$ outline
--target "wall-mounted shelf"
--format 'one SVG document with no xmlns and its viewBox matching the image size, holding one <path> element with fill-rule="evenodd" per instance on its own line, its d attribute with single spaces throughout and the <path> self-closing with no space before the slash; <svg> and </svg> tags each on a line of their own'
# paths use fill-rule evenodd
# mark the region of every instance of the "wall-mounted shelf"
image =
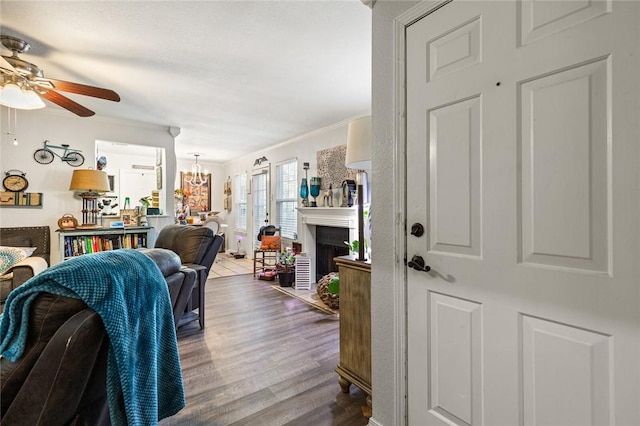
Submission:
<svg viewBox="0 0 640 426">
<path fill-rule="evenodd" d="M 19 192 L 0 192 L 0 207 L 41 207 L 42 205 L 43 193 Z"/>
</svg>

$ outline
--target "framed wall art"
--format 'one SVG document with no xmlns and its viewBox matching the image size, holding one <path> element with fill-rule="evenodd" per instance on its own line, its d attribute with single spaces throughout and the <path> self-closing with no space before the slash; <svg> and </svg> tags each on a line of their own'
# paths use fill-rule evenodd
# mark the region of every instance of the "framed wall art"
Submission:
<svg viewBox="0 0 640 426">
<path fill-rule="evenodd" d="M 318 175 L 321 179 L 322 189 L 328 189 L 330 186 L 334 189 L 340 188 L 344 180 L 356 180 L 357 169 L 347 169 L 345 165 L 346 151 L 346 144 L 338 146 L 318 151 L 316 152 L 317 169 Z"/>
<path fill-rule="evenodd" d="M 189 183 L 191 179 L 191 172 L 180 172 L 181 189 L 185 195 L 185 201 L 189 206 L 192 214 L 195 214 L 199 212 L 207 212 L 211 211 L 211 174 L 209 173 L 205 174 L 206 182 L 200 186 L 194 186 Z"/>
</svg>

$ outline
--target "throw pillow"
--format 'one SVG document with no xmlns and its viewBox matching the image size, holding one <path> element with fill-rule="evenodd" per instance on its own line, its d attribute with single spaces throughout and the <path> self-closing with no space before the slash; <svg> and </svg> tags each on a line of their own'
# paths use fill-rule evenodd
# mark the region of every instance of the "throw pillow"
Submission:
<svg viewBox="0 0 640 426">
<path fill-rule="evenodd" d="M 263 235 L 261 241 L 261 250 L 279 250 L 281 246 L 281 236 L 271 236 Z"/>
<path fill-rule="evenodd" d="M 23 247 L 10 247 L 0 246 L 0 275 L 5 273 L 6 271 L 17 263 L 26 258 L 30 256 L 37 248 Z"/>
</svg>

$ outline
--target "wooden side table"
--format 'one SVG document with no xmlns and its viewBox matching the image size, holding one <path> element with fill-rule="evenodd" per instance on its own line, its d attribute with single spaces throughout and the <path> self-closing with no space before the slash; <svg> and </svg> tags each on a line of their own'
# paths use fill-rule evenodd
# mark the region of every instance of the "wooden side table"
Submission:
<svg viewBox="0 0 640 426">
<path fill-rule="evenodd" d="M 355 385 L 367 394 L 367 403 L 369 410 L 371 406 L 371 294 L 370 290 L 371 276 L 371 263 L 354 260 L 347 256 L 334 258 L 339 269 L 340 285 L 340 361 L 335 370 L 339 376 L 338 381 L 344 393 L 348 393 L 351 385 Z"/>
</svg>

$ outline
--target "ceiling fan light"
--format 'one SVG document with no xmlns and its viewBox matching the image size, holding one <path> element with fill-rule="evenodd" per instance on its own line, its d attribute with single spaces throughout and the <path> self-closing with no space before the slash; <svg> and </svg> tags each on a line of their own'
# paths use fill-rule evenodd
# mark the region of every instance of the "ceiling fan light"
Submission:
<svg viewBox="0 0 640 426">
<path fill-rule="evenodd" d="M 23 90 L 22 91 L 25 97 L 28 101 L 28 107 L 22 109 L 38 109 L 43 108 L 46 106 L 41 98 L 35 91 L 31 90 Z"/>
<path fill-rule="evenodd" d="M 23 90 L 17 85 L 13 83 L 7 83 L 0 93 L 0 104 L 11 108 L 28 110 L 29 109 L 36 109 L 43 108 L 46 106 L 40 97 L 32 90 Z"/>
</svg>

